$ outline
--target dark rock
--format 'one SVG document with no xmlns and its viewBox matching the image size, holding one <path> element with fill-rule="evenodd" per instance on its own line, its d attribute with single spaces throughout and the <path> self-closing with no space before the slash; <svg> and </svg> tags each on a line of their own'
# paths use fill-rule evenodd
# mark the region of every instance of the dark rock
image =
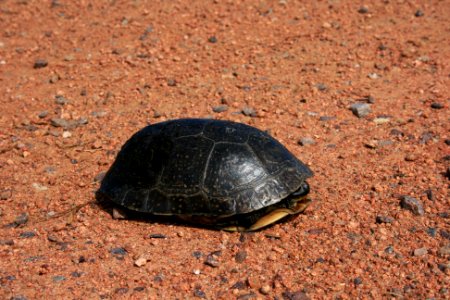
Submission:
<svg viewBox="0 0 450 300">
<path fill-rule="evenodd" d="M 442 229 L 439 231 L 439 233 L 441 236 L 442 237 L 447 239 L 450 240 L 450 232 Z"/>
<path fill-rule="evenodd" d="M 440 109 L 444 108 L 444 105 L 440 103 L 434 102 L 431 104 L 431 108 L 436 109 Z"/>
<path fill-rule="evenodd" d="M 430 237 L 435 237 L 437 232 L 437 229 L 432 227 L 428 227 L 426 231 L 428 235 L 432 236 Z"/>
<path fill-rule="evenodd" d="M 200 298 L 206 298 L 206 294 L 201 290 L 197 288 L 195 289 L 194 290 L 194 296 Z"/>
<path fill-rule="evenodd" d="M 351 105 L 350 108 L 354 115 L 358 117 L 358 118 L 362 118 L 368 115 L 371 111 L 370 105 L 366 103 L 355 103 Z"/>
<path fill-rule="evenodd" d="M 69 103 L 69 100 L 63 96 L 61 95 L 56 95 L 55 98 L 55 102 L 60 105 L 64 105 Z"/>
<path fill-rule="evenodd" d="M 256 294 L 254 293 L 249 293 L 247 294 L 240 295 L 235 299 L 238 300 L 245 300 L 252 299 L 256 298 Z"/>
<path fill-rule="evenodd" d="M 115 294 L 123 295 L 128 293 L 129 289 L 124 287 L 122 288 L 116 288 L 115 290 Z"/>
<path fill-rule="evenodd" d="M 112 248 L 110 251 L 110 253 L 114 255 L 123 256 L 127 254 L 127 253 L 126 249 L 125 249 L 121 247 L 116 247 L 118 248 Z"/>
<path fill-rule="evenodd" d="M 34 232 L 30 231 L 25 231 L 27 232 L 23 232 L 20 234 L 20 238 L 31 238 L 36 236 L 36 234 Z"/>
<path fill-rule="evenodd" d="M 415 17 L 420 17 L 424 16 L 424 12 L 422 10 L 418 9 L 415 13 L 415 15 L 414 13 Z"/>
<path fill-rule="evenodd" d="M 246 288 L 247 286 L 248 285 L 244 282 L 242 281 L 238 281 L 230 287 L 232 288 L 230 289 L 236 289 L 241 290 Z"/>
<path fill-rule="evenodd" d="M 369 10 L 367 6 L 362 6 L 358 9 L 358 13 L 362 14 L 366 14 L 370 11 Z"/>
<path fill-rule="evenodd" d="M 425 193 L 427 196 L 428 200 L 434 201 L 435 199 L 434 195 L 431 189 L 427 189 L 426 191 L 425 189 Z"/>
<path fill-rule="evenodd" d="M 404 133 L 403 132 L 399 130 L 394 128 L 394 130 L 393 128 L 390 132 L 391 135 L 398 136 L 404 136 Z"/>
<path fill-rule="evenodd" d="M 237 252 L 235 256 L 235 260 L 237 263 L 241 263 L 244 262 L 247 256 L 247 252 L 243 250 L 242 250 L 238 252 Z"/>
<path fill-rule="evenodd" d="M 211 43 L 217 43 L 218 40 L 217 39 L 215 36 L 212 36 L 208 38 L 208 41 Z"/>
<path fill-rule="evenodd" d="M 394 249 L 392 245 L 391 245 L 386 248 L 384 250 L 385 253 L 390 254 L 394 253 Z"/>
<path fill-rule="evenodd" d="M 444 273 L 445 273 L 449 272 L 447 271 L 450 270 L 450 263 L 445 264 L 441 263 L 439 263 L 437 267 L 438 267 L 438 269 Z"/>
<path fill-rule="evenodd" d="M 43 118 L 45 118 L 48 114 L 50 112 L 46 111 L 43 111 L 39 113 L 38 116 L 38 117 L 42 119 Z"/>
<path fill-rule="evenodd" d="M 150 233 L 149 238 L 160 239 L 166 239 L 167 237 L 166 235 L 157 233 L 155 234 L 151 234 Z"/>
<path fill-rule="evenodd" d="M 47 66 L 48 64 L 47 60 L 43 59 L 37 59 L 34 64 L 33 68 L 36 69 L 43 68 Z"/>
<path fill-rule="evenodd" d="M 71 120 L 71 121 L 59 118 L 54 118 L 50 120 L 50 124 L 55 127 L 61 127 L 65 129 L 72 129 L 76 127 L 77 127 L 78 122 Z"/>
<path fill-rule="evenodd" d="M 212 108 L 213 112 L 218 113 L 224 112 L 228 110 L 228 105 L 220 105 L 216 106 L 213 106 Z"/>
<path fill-rule="evenodd" d="M 137 286 L 139 287 L 135 287 L 133 290 L 137 292 L 141 292 L 145 290 L 145 287 L 143 286 Z"/>
<path fill-rule="evenodd" d="M 450 214 L 447 212 L 440 212 L 442 213 L 438 213 L 438 216 L 442 218 L 445 218 L 446 219 L 450 217 Z"/>
<path fill-rule="evenodd" d="M 215 257 L 214 255 L 210 254 L 206 257 L 206 259 L 204 263 L 205 264 L 214 268 L 218 267 L 219 266 L 219 262 Z"/>
<path fill-rule="evenodd" d="M 421 202 L 415 198 L 408 196 L 401 196 L 401 200 L 400 204 L 403 209 L 405 209 L 409 210 L 415 214 L 416 215 L 423 215 L 424 213 L 424 211 L 423 206 Z"/>
<path fill-rule="evenodd" d="M 80 276 L 84 273 L 81 272 L 75 271 L 71 273 L 71 276 L 75 278 L 77 278 L 82 277 Z"/>
<path fill-rule="evenodd" d="M 13 228 L 18 227 L 27 223 L 29 219 L 28 216 L 28 214 L 24 213 L 20 214 L 22 215 L 17 216 L 15 220 L 11 223 L 7 225 L 6 226 L 6 227 Z"/>
<path fill-rule="evenodd" d="M 168 79 L 167 81 L 167 85 L 171 87 L 173 87 L 177 85 L 177 83 L 175 79 Z"/>
<path fill-rule="evenodd" d="M 382 215 L 378 215 L 376 218 L 376 223 L 380 224 L 383 223 L 393 223 L 394 221 L 395 220 L 391 217 Z"/>
<path fill-rule="evenodd" d="M 310 299 L 304 292 L 300 291 L 294 292 L 286 291 L 282 293 L 282 296 L 284 300 L 308 300 Z"/>
<path fill-rule="evenodd" d="M 15 295 L 17 296 L 13 296 L 9 299 L 12 300 L 28 300 L 28 298 L 22 295 Z"/>
<path fill-rule="evenodd" d="M 329 121 L 334 120 L 337 118 L 334 116 L 322 116 L 318 119 L 321 121 Z"/>
<path fill-rule="evenodd" d="M 353 282 L 355 285 L 359 285 L 362 284 L 363 281 L 362 280 L 360 277 L 356 277 L 353 281 Z"/>
<path fill-rule="evenodd" d="M 11 246 L 14 245 L 14 241 L 10 239 L 8 239 L 2 240 L 4 239 L 0 240 L 0 246 L 3 245 Z"/>
<path fill-rule="evenodd" d="M 194 251 L 192 254 L 192 256 L 198 259 L 199 259 L 203 256 L 202 252 L 198 251 Z"/>
</svg>

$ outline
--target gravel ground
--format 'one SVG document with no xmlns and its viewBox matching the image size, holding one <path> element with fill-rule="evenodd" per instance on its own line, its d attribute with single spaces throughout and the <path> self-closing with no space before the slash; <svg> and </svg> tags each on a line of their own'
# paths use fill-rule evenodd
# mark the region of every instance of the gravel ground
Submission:
<svg viewBox="0 0 450 300">
<path fill-rule="evenodd" d="M 304 3 L 297 1 L 128 1 L 67 1 L 7 0 L 0 3 L 0 299 L 393 299 L 450 299 L 450 213 L 449 192 L 450 164 L 449 137 L 450 35 L 449 27 L 450 1 L 382 1 L 367 5 L 345 0 Z M 256 233 L 231 233 L 155 221 L 113 219 L 109 208 L 91 204 L 67 214 L 58 214 L 94 199 L 95 191 L 122 144 L 135 132 L 148 124 L 183 117 L 214 118 L 242 122 L 267 131 L 316 172 L 310 180 L 312 203 L 305 213 Z"/>
</svg>

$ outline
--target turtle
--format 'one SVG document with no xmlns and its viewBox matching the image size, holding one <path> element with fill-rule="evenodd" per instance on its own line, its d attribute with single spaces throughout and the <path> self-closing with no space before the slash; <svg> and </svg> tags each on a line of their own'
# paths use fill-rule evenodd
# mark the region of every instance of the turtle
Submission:
<svg viewBox="0 0 450 300">
<path fill-rule="evenodd" d="M 311 201 L 307 196 L 311 188 L 305 180 L 314 174 L 309 167 L 299 160 L 284 146 L 266 132 L 245 124 L 223 120 L 189 118 L 171 120 L 149 125 L 134 134 L 122 147 L 113 163 L 105 175 L 97 192 L 97 197 L 110 200 L 120 207 L 152 216 L 174 216 L 178 219 L 201 226 L 210 226 L 214 228 L 229 231 L 255 231 L 270 225 L 287 216 L 303 212 Z"/>
</svg>

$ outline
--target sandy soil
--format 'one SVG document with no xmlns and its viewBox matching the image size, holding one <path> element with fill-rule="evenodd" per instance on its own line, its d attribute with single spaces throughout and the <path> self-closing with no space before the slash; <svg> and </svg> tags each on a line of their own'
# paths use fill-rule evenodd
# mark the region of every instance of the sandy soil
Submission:
<svg viewBox="0 0 450 300">
<path fill-rule="evenodd" d="M 379 1 L 366 7 L 354 1 L 323 1 L 313 4 L 290 0 L 272 1 L 54 1 L 0 0 L 0 299 L 324 299 L 450 299 L 449 167 L 450 1 Z M 314 202 L 303 215 L 256 233 L 228 233 L 173 224 L 113 219 L 109 210 L 93 204 L 59 218 L 56 214 L 93 199 L 102 173 L 108 169 L 121 145 L 136 131 L 150 123 L 181 117 L 208 117 L 243 122 L 269 132 L 316 172 L 310 182 Z"/>
</svg>

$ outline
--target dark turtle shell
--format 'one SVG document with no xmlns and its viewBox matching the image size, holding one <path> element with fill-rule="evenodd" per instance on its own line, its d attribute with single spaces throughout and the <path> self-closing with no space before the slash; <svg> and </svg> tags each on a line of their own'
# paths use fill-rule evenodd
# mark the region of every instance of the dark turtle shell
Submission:
<svg viewBox="0 0 450 300">
<path fill-rule="evenodd" d="M 208 220 L 249 213 L 274 205 L 300 188 L 307 178 L 312 176 L 312 171 L 269 134 L 248 125 L 227 121 L 203 119 L 179 119 L 147 126 L 135 134 L 124 144 L 115 161 L 105 176 L 98 192 L 118 204 L 132 210 L 159 215 L 173 215 L 181 217 L 196 217 L 200 220 L 205 216 Z"/>
</svg>

